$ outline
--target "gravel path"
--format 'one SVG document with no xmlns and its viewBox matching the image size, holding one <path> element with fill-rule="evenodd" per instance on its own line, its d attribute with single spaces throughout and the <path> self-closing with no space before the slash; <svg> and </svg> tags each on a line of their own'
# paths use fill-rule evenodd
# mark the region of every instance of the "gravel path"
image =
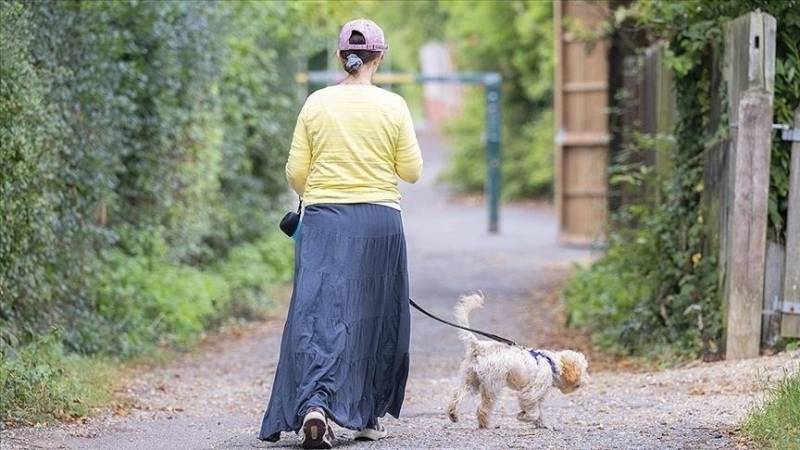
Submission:
<svg viewBox="0 0 800 450">
<path fill-rule="evenodd" d="M 354 442 L 350 430 L 337 430 L 338 448 L 400 449 L 749 449 L 734 433 L 750 407 L 762 397 L 766 387 L 800 367 L 800 351 L 747 360 L 689 364 L 681 368 L 655 372 L 629 370 L 611 363 L 591 348 L 581 334 L 565 329 L 557 293 L 573 264 L 591 259 L 589 251 L 556 246 L 553 212 L 545 207 L 514 205 L 501 208 L 499 235 L 488 235 L 488 214 L 483 203 L 453 202 L 433 181 L 446 156 L 436 138 L 422 133 L 426 164 L 425 180 L 417 185 L 405 187 L 404 219 L 408 236 L 413 299 L 433 313 L 447 319 L 459 294 L 480 288 L 487 296 L 485 307 L 473 313 L 472 325 L 535 347 L 571 347 L 588 353 L 593 382 L 587 388 L 566 396 L 554 391 L 543 409 L 554 429 L 537 430 L 515 419 L 516 402 L 508 391 L 499 401 L 493 418 L 496 429 L 478 430 L 474 415 L 475 399 L 467 399 L 461 406 L 461 423 L 450 423 L 443 411 L 455 383 L 462 350 L 455 330 L 413 311 L 412 318 L 411 372 L 402 417 L 385 419 L 391 437 L 375 443 Z M 269 394 L 277 358 L 284 313 L 280 312 L 271 321 L 223 331 L 207 340 L 198 350 L 161 367 L 152 368 L 120 383 L 120 396 L 129 399 L 126 407 L 103 412 L 83 423 L 3 430 L 0 434 L 0 449 L 129 449 L 164 450 L 297 448 L 294 436 L 288 434 L 276 445 L 255 439 Z"/>
</svg>

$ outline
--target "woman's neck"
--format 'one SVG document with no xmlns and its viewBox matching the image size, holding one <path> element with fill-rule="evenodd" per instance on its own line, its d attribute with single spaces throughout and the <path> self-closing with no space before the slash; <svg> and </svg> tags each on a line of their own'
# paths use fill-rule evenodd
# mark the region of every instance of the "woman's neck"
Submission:
<svg viewBox="0 0 800 450">
<path fill-rule="evenodd" d="M 348 75 L 345 79 L 342 84 L 349 85 L 372 85 L 371 78 L 371 74 L 363 73 L 356 75 Z"/>
</svg>

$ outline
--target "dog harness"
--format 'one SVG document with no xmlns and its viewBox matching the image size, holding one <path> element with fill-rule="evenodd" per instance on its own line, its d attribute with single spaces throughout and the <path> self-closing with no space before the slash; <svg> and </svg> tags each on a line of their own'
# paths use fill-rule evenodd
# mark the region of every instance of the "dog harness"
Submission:
<svg viewBox="0 0 800 450">
<path fill-rule="evenodd" d="M 535 359 L 538 357 L 542 357 L 547 360 L 551 368 L 554 377 L 558 377 L 558 371 L 556 367 L 555 363 L 551 357 L 537 350 L 529 349 L 528 351 L 531 356 Z"/>
</svg>

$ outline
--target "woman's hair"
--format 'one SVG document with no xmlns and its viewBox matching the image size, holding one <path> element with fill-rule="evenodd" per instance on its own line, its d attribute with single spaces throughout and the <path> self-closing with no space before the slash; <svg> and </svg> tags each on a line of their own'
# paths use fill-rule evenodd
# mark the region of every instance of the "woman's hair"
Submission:
<svg viewBox="0 0 800 450">
<path fill-rule="evenodd" d="M 344 70 L 349 74 L 356 74 L 362 65 L 370 62 L 380 57 L 382 53 L 381 51 L 361 50 L 344 50 L 339 52 L 339 56 L 342 61 Z M 366 40 L 363 34 L 357 31 L 353 31 L 349 39 L 349 43 L 356 45 L 365 44 Z"/>
</svg>

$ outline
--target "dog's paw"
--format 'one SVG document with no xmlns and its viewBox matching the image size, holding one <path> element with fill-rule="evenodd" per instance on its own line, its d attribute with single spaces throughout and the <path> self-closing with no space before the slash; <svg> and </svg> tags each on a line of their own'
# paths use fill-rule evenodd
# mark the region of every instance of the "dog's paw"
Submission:
<svg viewBox="0 0 800 450">
<path fill-rule="evenodd" d="M 526 411 L 520 411 L 517 415 L 517 420 L 524 422 L 531 422 L 536 423 L 540 422 L 539 419 L 533 416 Z"/>
<path fill-rule="evenodd" d="M 540 417 L 534 417 L 530 414 L 525 411 L 522 411 L 517 414 L 517 419 L 524 422 L 528 422 L 532 424 L 536 428 L 547 429 L 552 428 L 546 424 L 542 421 Z"/>
<path fill-rule="evenodd" d="M 448 418 L 453 422 L 458 422 L 459 419 L 457 411 L 453 408 L 448 408 L 447 413 Z"/>
</svg>

